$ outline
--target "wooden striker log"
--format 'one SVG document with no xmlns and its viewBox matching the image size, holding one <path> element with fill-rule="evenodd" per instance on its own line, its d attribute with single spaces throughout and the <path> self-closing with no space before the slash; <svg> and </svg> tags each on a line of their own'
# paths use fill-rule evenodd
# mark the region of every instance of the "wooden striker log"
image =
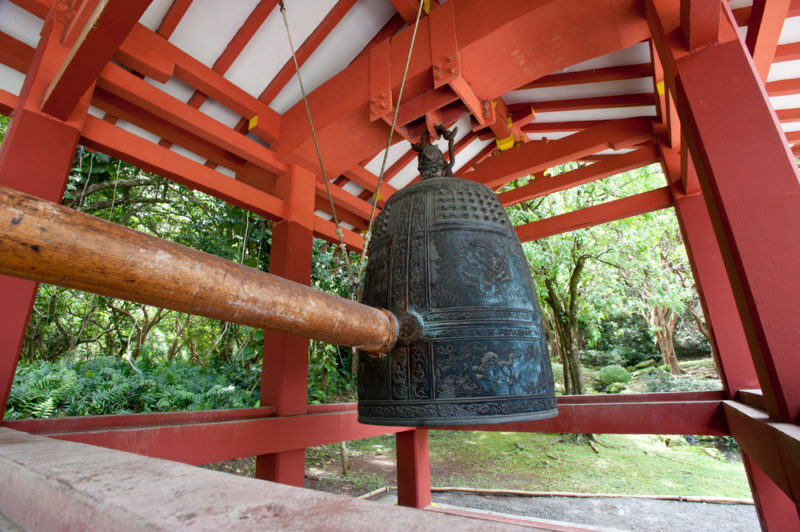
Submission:
<svg viewBox="0 0 800 532">
<path fill-rule="evenodd" d="M 381 351 L 394 343 L 397 333 L 397 321 L 391 313 L 328 294 L 288 280 L 140 232 L 4 187 L 0 187 L 0 273 L 48 283 L 250 326 L 303 336 L 340 345 L 357 346 L 366 351 Z"/>
</svg>

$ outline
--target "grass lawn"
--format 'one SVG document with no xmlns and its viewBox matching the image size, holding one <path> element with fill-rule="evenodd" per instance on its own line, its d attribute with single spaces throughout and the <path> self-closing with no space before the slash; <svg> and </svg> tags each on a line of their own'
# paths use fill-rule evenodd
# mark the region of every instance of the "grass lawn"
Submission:
<svg viewBox="0 0 800 532">
<path fill-rule="evenodd" d="M 430 433 L 432 486 L 459 486 L 477 488 L 501 488 L 537 491 L 568 491 L 588 493 L 661 494 L 750 498 L 750 491 L 742 464 L 736 453 L 722 453 L 709 443 L 689 445 L 682 436 L 631 435 L 597 435 L 594 443 L 597 453 L 585 442 L 575 443 L 572 435 L 492 432 L 439 431 L 433 429 Z M 380 477 L 381 470 L 370 467 L 373 460 L 382 461 L 394 455 L 394 439 L 391 435 L 349 442 L 349 448 L 361 472 L 355 475 L 361 481 L 371 474 Z M 380 478 L 374 478 L 375 487 L 382 485 Z M 337 463 L 335 457 L 328 455 L 331 464 Z M 386 478 L 387 483 L 394 484 L 394 478 Z M 314 451 L 310 451 L 309 458 L 314 461 Z"/>
</svg>

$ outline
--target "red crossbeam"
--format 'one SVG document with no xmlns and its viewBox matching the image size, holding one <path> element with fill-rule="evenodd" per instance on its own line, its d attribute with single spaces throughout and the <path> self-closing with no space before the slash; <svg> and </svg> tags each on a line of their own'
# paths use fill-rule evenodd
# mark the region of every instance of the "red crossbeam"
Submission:
<svg viewBox="0 0 800 532">
<path fill-rule="evenodd" d="M 768 3 L 764 0 L 754 0 L 745 41 L 761 78 L 765 82 L 776 51 L 778 40 L 792 0 L 772 0 Z"/>
<path fill-rule="evenodd" d="M 41 110 L 62 120 L 66 119 L 76 106 L 79 100 L 89 88 L 149 5 L 152 0 L 129 0 L 105 2 L 96 1 L 84 1 L 77 15 L 95 8 L 84 17 L 76 16 L 74 24 L 83 24 L 80 28 L 71 27 L 67 28 L 67 36 L 74 33 L 76 41 L 69 51 L 63 64 L 51 83 L 44 97 Z"/>
<path fill-rule="evenodd" d="M 752 458 L 780 489 L 794 501 L 795 505 L 800 504 L 800 426 L 793 424 L 772 422 L 765 411 L 734 401 L 724 401 L 723 406 L 730 432 L 745 453 Z M 793 522 L 797 523 L 797 514 Z"/>
<path fill-rule="evenodd" d="M 532 142 L 526 143 L 516 149 L 506 151 L 486 161 L 464 177 L 483 183 L 492 188 L 504 185 L 512 180 L 542 171 L 562 163 L 579 159 L 611 147 L 620 147 L 637 143 L 652 138 L 652 128 L 650 118 L 634 118 L 622 120 L 611 120 L 561 139 L 544 143 Z"/>
<path fill-rule="evenodd" d="M 652 76 L 653 70 L 651 63 L 641 63 L 643 64 L 626 65 L 592 69 L 582 71 L 553 74 L 543 77 L 531 83 L 523 85 L 520 89 L 528 89 L 549 87 L 569 85 L 633 79 Z"/>
<path fill-rule="evenodd" d="M 157 457 L 197 464 L 294 449 L 411 430 L 407 427 L 380 427 L 357 424 L 354 404 L 309 406 L 309 414 L 283 417 L 270 416 L 269 410 L 253 409 L 165 414 L 147 414 L 42 420 L 6 421 L 1 424 L 10 428 Z M 558 398 L 559 416 L 548 420 L 509 424 L 454 428 L 458 430 L 495 430 L 528 432 L 694 434 L 723 435 L 728 433 L 722 409 L 722 396 L 720 392 L 691 392 L 683 393 L 636 394 L 583 397 L 564 396 Z M 115 419 L 120 421 L 113 429 Z"/>
<path fill-rule="evenodd" d="M 232 204 L 273 220 L 284 218 L 285 208 L 283 201 L 244 183 L 231 178 L 158 145 L 119 128 L 112 124 L 92 116 L 87 116 L 86 122 L 81 134 L 81 143 L 88 147 L 95 149 L 177 182 L 212 195 Z"/>
<path fill-rule="evenodd" d="M 518 0 L 505 3 L 500 11 L 489 2 L 470 0 L 454 3 L 456 39 L 463 77 L 480 100 L 490 100 L 533 80 L 578 62 L 627 47 L 647 37 L 649 33 L 635 0 L 599 0 L 589 3 L 576 0 L 555 3 Z M 379 151 L 387 136 L 388 125 L 381 121 L 367 122 L 364 117 L 369 111 L 369 57 L 363 56 L 310 94 L 309 102 L 320 141 L 329 157 L 325 163 L 332 174 L 339 175 L 370 155 Z M 285 113 L 282 120 L 281 138 L 277 145 L 278 154 L 288 162 L 297 162 L 309 168 L 313 168 L 315 153 L 302 102 Z M 404 99 L 410 101 L 432 90 L 433 63 L 429 46 L 430 31 L 426 16 L 421 23 L 417 42 L 411 62 Z M 403 57 L 408 52 L 412 28 L 407 28 L 393 37 L 389 45 L 392 57 Z M 399 88 L 404 66 L 404 61 L 392 61 L 391 82 L 393 91 Z M 566 32 L 592 37 L 567 41 L 555 37 Z M 515 47 L 507 46 L 509 35 L 514 35 Z"/>
<path fill-rule="evenodd" d="M 672 197 L 669 187 L 664 187 L 617 200 L 529 223 L 515 228 L 522 243 L 609 222 L 666 208 L 672 206 Z"/>
<path fill-rule="evenodd" d="M 532 182 L 524 186 L 498 194 L 498 198 L 505 207 L 525 201 L 601 179 L 623 172 L 641 167 L 658 161 L 659 157 L 655 147 L 651 145 L 628 153 L 617 155 L 605 160 L 567 172 L 553 176 L 539 176 Z"/>
</svg>

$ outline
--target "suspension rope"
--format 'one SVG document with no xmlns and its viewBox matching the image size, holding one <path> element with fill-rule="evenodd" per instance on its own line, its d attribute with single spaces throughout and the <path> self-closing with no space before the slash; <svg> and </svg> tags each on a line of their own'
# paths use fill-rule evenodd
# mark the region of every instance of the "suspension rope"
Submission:
<svg viewBox="0 0 800 532">
<path fill-rule="evenodd" d="M 310 111 L 306 92 L 301 77 L 295 50 L 291 36 L 283 0 L 279 0 L 279 5 L 283 20 L 307 116 L 330 206 L 336 232 L 346 265 L 351 299 L 356 299 L 360 294 L 360 281 L 364 270 L 366 254 L 371 238 L 375 215 L 392 140 L 396 126 L 399 110 L 419 23 L 425 0 L 420 0 L 411 40 L 391 125 L 390 131 L 374 196 L 367 231 L 365 232 L 363 245 L 358 267 L 355 277 L 350 261 L 339 220 L 337 216 L 328 179 L 325 170 L 317 137 Z"/>
<path fill-rule="evenodd" d="M 351 299 L 354 299 L 355 283 L 348 253 L 344 240 L 344 236 L 336 211 L 328 179 L 325 171 L 320 149 L 308 102 L 307 96 L 301 76 L 299 64 L 296 57 L 296 53 L 291 36 L 285 8 L 283 0 L 279 0 L 279 5 L 283 20 L 294 64 L 296 68 L 296 73 L 304 104 L 323 179 L 331 210 L 332 216 L 335 226 L 335 231 L 339 240 L 339 245 L 342 250 L 346 266 Z"/>
<path fill-rule="evenodd" d="M 366 254 L 371 238 L 376 209 L 380 196 L 380 192 L 387 163 L 389 151 L 396 126 L 401 101 L 417 33 L 420 18 L 425 0 L 420 0 L 410 44 L 395 108 L 392 122 L 386 148 L 384 154 L 375 194 L 373 200 L 369 222 L 367 230 L 364 236 L 364 243 L 360 257 L 357 279 L 359 283 L 364 271 Z"/>
</svg>

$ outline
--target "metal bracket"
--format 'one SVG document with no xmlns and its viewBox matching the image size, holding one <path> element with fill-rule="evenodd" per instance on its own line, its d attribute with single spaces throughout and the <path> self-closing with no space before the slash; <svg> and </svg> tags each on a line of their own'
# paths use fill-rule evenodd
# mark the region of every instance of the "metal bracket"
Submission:
<svg viewBox="0 0 800 532">
<path fill-rule="evenodd" d="M 457 40 L 455 24 L 455 2 L 448 2 L 431 11 L 429 18 L 429 31 L 434 87 L 438 89 L 444 85 L 449 85 L 473 115 L 481 126 L 487 126 L 495 121 L 494 109 L 490 102 L 484 102 L 477 96 L 462 75 L 460 57 Z"/>
</svg>

